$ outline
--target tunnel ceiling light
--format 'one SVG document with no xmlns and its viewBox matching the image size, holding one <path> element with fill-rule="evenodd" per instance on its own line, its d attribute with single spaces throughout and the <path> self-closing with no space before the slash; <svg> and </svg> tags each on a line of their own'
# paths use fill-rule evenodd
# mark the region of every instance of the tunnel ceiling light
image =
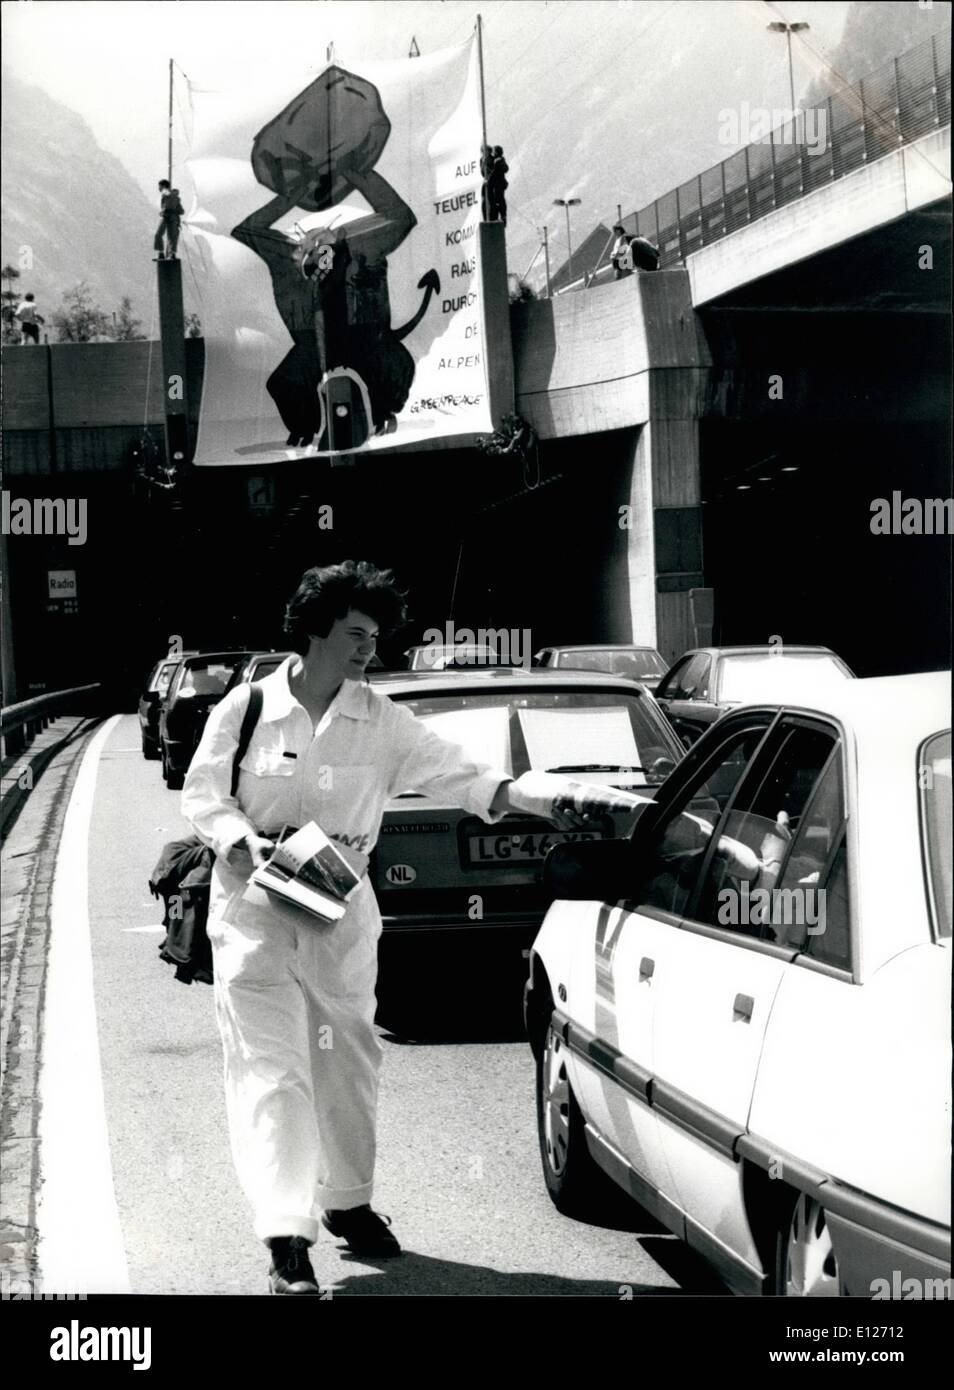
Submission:
<svg viewBox="0 0 954 1390">
<path fill-rule="evenodd" d="M 736 490 L 750 490 L 751 486 L 750 484 L 743 484 L 737 484 Z"/>
<path fill-rule="evenodd" d="M 793 472 L 798 471 L 798 465 L 787 465 L 782 467 L 781 472 Z"/>
</svg>

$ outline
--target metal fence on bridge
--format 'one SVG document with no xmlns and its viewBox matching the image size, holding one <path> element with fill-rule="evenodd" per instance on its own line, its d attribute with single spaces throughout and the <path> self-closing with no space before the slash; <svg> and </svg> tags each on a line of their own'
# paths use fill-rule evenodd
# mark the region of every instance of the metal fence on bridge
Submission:
<svg viewBox="0 0 954 1390">
<path fill-rule="evenodd" d="M 946 39 L 934 37 L 827 99 L 774 129 L 771 133 L 623 219 L 627 233 L 645 236 L 660 248 L 660 269 L 677 265 L 695 251 L 913 141 L 950 123 L 951 55 Z M 607 245 L 590 278 L 609 269 Z M 806 134 L 825 132 L 815 152 L 805 140 Z"/>
</svg>

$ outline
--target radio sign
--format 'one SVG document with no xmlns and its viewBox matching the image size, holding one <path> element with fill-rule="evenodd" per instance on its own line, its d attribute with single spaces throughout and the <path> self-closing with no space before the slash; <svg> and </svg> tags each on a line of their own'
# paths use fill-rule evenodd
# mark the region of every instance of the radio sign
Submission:
<svg viewBox="0 0 954 1390">
<path fill-rule="evenodd" d="M 77 596 L 77 579 L 75 570 L 49 570 L 48 575 L 48 593 L 50 599 L 63 600 L 75 600 Z"/>
</svg>

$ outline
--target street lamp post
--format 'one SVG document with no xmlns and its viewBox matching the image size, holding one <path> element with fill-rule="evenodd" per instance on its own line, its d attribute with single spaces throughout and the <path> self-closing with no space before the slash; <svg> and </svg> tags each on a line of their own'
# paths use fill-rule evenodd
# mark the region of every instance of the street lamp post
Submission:
<svg viewBox="0 0 954 1390">
<path fill-rule="evenodd" d="M 791 34 L 806 30 L 811 26 L 806 22 L 789 23 L 777 21 L 770 23 L 767 27 L 769 31 L 785 34 L 787 41 L 789 76 L 790 81 L 791 117 L 794 123 L 796 113 L 793 76 L 793 65 L 791 45 Z"/>
<path fill-rule="evenodd" d="M 581 204 L 581 198 L 572 198 L 568 199 L 553 199 L 554 205 L 564 207 L 566 216 L 568 252 L 569 283 L 572 283 L 574 278 L 570 227 L 570 219 L 569 210 L 571 206 L 576 206 Z"/>
</svg>

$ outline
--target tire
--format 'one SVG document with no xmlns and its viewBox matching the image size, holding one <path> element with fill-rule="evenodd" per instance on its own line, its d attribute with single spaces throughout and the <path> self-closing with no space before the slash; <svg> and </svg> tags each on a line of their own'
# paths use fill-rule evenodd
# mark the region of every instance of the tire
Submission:
<svg viewBox="0 0 954 1390">
<path fill-rule="evenodd" d="M 164 742 L 161 746 L 162 777 L 167 787 L 172 790 L 180 790 L 184 784 L 184 774 L 171 766 Z"/>
<path fill-rule="evenodd" d="M 536 1094 L 539 1145 L 546 1188 L 555 1206 L 564 1215 L 582 1220 L 599 1220 L 619 1210 L 623 1194 L 592 1158 L 586 1144 L 583 1116 L 571 1087 L 566 1069 L 566 1044 L 548 1023 L 542 1047 L 537 1050 Z"/>
<path fill-rule="evenodd" d="M 792 1193 L 793 1201 L 787 1204 L 777 1231 L 773 1287 L 768 1291 L 778 1296 L 797 1297 L 838 1297 L 843 1293 L 836 1256 L 833 1249 L 824 1207 L 805 1193 Z"/>
<path fill-rule="evenodd" d="M 158 745 L 155 741 L 148 739 L 144 733 L 141 735 L 142 753 L 145 760 L 157 760 L 161 757 Z"/>
</svg>

